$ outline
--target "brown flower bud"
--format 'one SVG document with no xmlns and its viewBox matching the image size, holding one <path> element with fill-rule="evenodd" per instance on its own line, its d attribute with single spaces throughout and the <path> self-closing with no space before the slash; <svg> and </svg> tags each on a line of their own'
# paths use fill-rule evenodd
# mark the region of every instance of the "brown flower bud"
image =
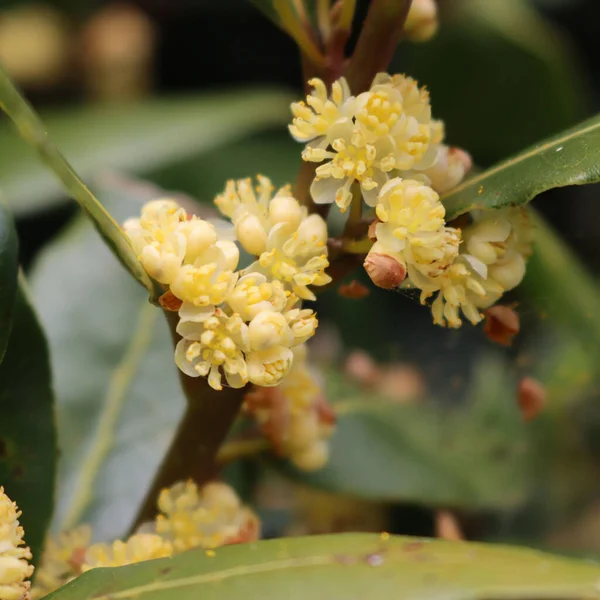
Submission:
<svg viewBox="0 0 600 600">
<path fill-rule="evenodd" d="M 349 299 L 362 299 L 369 295 L 370 292 L 368 288 L 363 285 L 356 280 L 352 280 L 349 284 L 340 285 L 338 289 L 338 294 L 343 297 Z"/>
<path fill-rule="evenodd" d="M 173 312 L 177 312 L 181 308 L 182 300 L 178 298 L 169 290 L 164 294 L 157 299 L 161 307 L 165 310 Z"/>
<path fill-rule="evenodd" d="M 369 253 L 366 258 L 363 265 L 367 273 L 375 285 L 384 289 L 393 289 L 399 286 L 404 280 L 406 276 L 406 268 L 391 256 L 377 253 Z"/>
<path fill-rule="evenodd" d="M 435 521 L 436 537 L 446 540 L 455 541 L 459 541 L 465 539 L 457 519 L 449 510 L 440 510 L 436 512 Z"/>
<path fill-rule="evenodd" d="M 505 346 L 510 346 L 514 338 L 520 331 L 519 315 L 511 308 L 507 306 L 497 305 L 491 307 L 485 311 L 486 319 L 484 327 L 484 331 L 488 338 L 492 341 Z"/>
<path fill-rule="evenodd" d="M 518 385 L 517 392 L 517 402 L 521 412 L 522 417 L 525 422 L 531 421 L 539 414 L 546 404 L 547 398 L 545 389 L 541 383 L 533 378 L 529 377 L 523 377 Z"/>
</svg>

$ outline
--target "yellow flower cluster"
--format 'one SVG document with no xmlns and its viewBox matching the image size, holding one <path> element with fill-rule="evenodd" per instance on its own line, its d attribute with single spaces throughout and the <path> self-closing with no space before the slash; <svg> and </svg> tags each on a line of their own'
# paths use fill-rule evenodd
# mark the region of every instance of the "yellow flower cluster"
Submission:
<svg viewBox="0 0 600 600">
<path fill-rule="evenodd" d="M 524 277 L 526 258 L 531 253 L 532 231 L 525 209 L 512 208 L 472 214 L 473 222 L 462 231 L 445 225 L 445 211 L 436 192 L 431 188 L 416 180 L 396 178 L 383 186 L 376 209 L 379 222 L 374 227 L 375 241 L 365 260 L 365 268 L 375 284 L 385 288 L 398 287 L 407 275 L 404 287 L 416 287 L 422 291 L 421 298 L 423 304 L 430 296 L 436 296 L 432 306 L 434 323 L 444 326 L 458 327 L 462 324 L 461 311 L 474 325 L 483 318 L 481 311 L 498 301 L 503 293 L 516 287 Z"/>
<path fill-rule="evenodd" d="M 223 375 L 229 386 L 239 388 L 250 382 L 262 386 L 278 385 L 291 368 L 293 357 L 291 348 L 304 342 L 314 334 L 318 323 L 313 310 L 301 308 L 301 300 L 315 298 L 309 287 L 328 284 L 327 229 L 324 220 L 318 215 L 308 215 L 291 194 L 289 187 L 284 187 L 273 196 L 273 186 L 267 178 L 259 176 L 256 191 L 250 179 L 228 183 L 225 191 L 214 200 L 222 213 L 231 219 L 233 227 L 225 222 L 214 224 L 189 214 L 173 200 L 157 200 L 144 205 L 140 219 L 128 219 L 124 228 L 145 269 L 156 280 L 168 287 L 180 319 L 177 330 L 182 339 L 175 350 L 175 362 L 183 372 L 192 377 L 204 376 L 215 390 L 221 390 Z M 256 261 L 243 270 L 238 270 L 239 252 L 235 238 L 243 249 L 257 257 Z"/>
<path fill-rule="evenodd" d="M 481 311 L 496 303 L 504 293 L 516 287 L 522 280 L 525 274 L 527 257 L 532 253 L 533 230 L 526 210 L 521 208 L 508 208 L 498 210 L 474 213 L 473 222 L 464 229 L 462 250 L 452 265 L 438 276 L 425 279 L 416 279 L 412 282 L 422 290 L 421 299 L 423 304 L 430 296 L 436 296 L 432 304 L 434 323 L 455 328 L 462 324 L 460 312 L 474 325 L 483 319 Z"/>
<path fill-rule="evenodd" d="M 0 489 L 0 600 L 21 600 L 28 598 L 30 584 L 27 580 L 32 576 L 34 568 L 28 562 L 32 557 L 29 548 L 25 547 L 23 539 L 24 532 L 18 521 L 21 514 L 16 504 L 9 499 L 1 486 Z"/>
<path fill-rule="evenodd" d="M 170 556 L 196 547 L 210 549 L 224 545 L 254 541 L 260 537 L 260 521 L 252 511 L 241 503 L 234 490 L 226 484 L 216 482 L 207 484 L 201 488 L 192 482 L 181 482 L 162 490 L 158 500 L 159 513 L 154 521 L 142 525 L 139 531 L 125 541 L 117 540 L 109 544 L 99 543 L 90 546 L 91 530 L 88 526 L 82 526 L 48 541 L 37 574 L 31 597 L 35 600 L 42 598 L 88 570 L 99 567 L 116 567 Z M 24 563 L 23 577 L 12 587 L 5 589 L 0 578 L 0 600 L 22 600 L 29 584 L 18 583 L 31 575 L 32 570 L 23 559 L 30 558 L 27 549 L 19 549 L 20 555 L 9 555 Z M 12 575 L 14 580 L 17 573 L 7 569 L 15 567 L 4 560 L 5 554 L 0 553 L 0 575 Z M 0 520 L 0 534 L 4 533 L 4 520 Z M 0 517 L 4 516 L 2 500 L 0 498 Z M 17 533 L 22 537 L 22 531 L 17 522 Z M 15 509 L 10 502 L 7 507 Z M 17 595 L 11 595 L 13 588 Z M 0 544 L 5 540 L 0 536 Z"/>
<path fill-rule="evenodd" d="M 63 532 L 55 539 L 51 538 L 47 540 L 40 564 L 36 571 L 35 582 L 31 591 L 32 600 L 39 600 L 65 584 L 80 574 L 83 560 L 88 547 L 90 546 L 92 534 L 90 526 L 83 525 L 70 531 Z"/>
<path fill-rule="evenodd" d="M 249 508 L 244 506 L 233 489 L 225 483 L 212 482 L 199 489 L 192 481 L 179 483 L 161 492 L 158 501 L 159 514 L 156 519 L 155 526 L 156 533 L 171 543 L 175 552 L 181 552 L 196 547 L 210 549 L 225 545 L 258 540 L 260 533 L 260 523 L 257 516 Z"/>
<path fill-rule="evenodd" d="M 335 415 L 323 396 L 322 390 L 306 360 L 307 348 L 303 345 L 294 348 L 295 356 L 293 366 L 289 374 L 278 388 L 259 388 L 249 393 L 245 399 L 245 409 L 257 422 L 262 432 L 271 442 L 276 452 L 281 456 L 288 457 L 300 469 L 307 471 L 317 470 L 326 464 L 329 454 L 328 439 L 332 434 L 335 423 Z"/>
<path fill-rule="evenodd" d="M 344 212 L 354 198 L 357 188 L 368 206 L 375 206 L 384 184 L 392 177 L 411 177 L 419 172 L 421 179 L 439 191 L 445 191 L 460 181 L 470 166 L 470 159 L 466 153 L 443 146 L 443 124 L 431 118 L 429 93 L 410 77 L 380 73 L 375 78 L 369 90 L 354 97 L 343 78 L 333 84 L 330 99 L 323 81 L 316 79 L 309 80 L 313 90 L 304 101 L 292 104 L 293 121 L 289 128 L 293 138 L 306 144 L 302 155 L 304 160 L 319 163 L 311 189 L 313 200 L 320 204 L 335 202 Z"/>
</svg>

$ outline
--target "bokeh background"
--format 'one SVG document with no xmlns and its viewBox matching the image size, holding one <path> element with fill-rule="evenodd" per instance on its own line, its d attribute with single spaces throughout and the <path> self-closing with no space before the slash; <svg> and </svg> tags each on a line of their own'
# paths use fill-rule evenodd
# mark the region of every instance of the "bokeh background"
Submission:
<svg viewBox="0 0 600 600">
<path fill-rule="evenodd" d="M 373 402 L 384 397 L 401 407 L 397 414 L 373 418 L 350 417 L 338 439 L 334 465 L 310 478 L 264 462 L 245 461 L 227 474 L 264 516 L 266 534 L 384 528 L 403 533 L 434 535 L 444 510 L 450 510 L 468 538 L 520 542 L 563 551 L 600 555 L 600 329 L 597 314 L 582 312 L 580 298 L 597 307 L 600 254 L 598 185 L 545 192 L 534 204 L 549 224 L 522 289 L 510 297 L 521 315 L 522 331 L 511 349 L 494 347 L 477 327 L 451 331 L 432 327 L 430 312 L 409 295 L 373 291 L 363 302 L 341 299 L 334 289 L 318 301 L 322 325 L 313 351 L 335 374 L 327 387 L 335 395 Z M 38 2 L 0 0 L 0 61 L 48 121 L 50 132 L 85 178 L 121 219 L 132 206 L 165 190 L 191 202 L 209 203 L 228 178 L 264 173 L 280 184 L 293 180 L 299 164 L 299 148 L 287 135 L 288 101 L 302 92 L 302 76 L 295 44 L 250 4 L 241 0 L 140 0 L 133 2 L 70 0 Z M 392 69 L 412 75 L 430 89 L 435 117 L 445 119 L 449 143 L 466 148 L 481 169 L 598 112 L 600 104 L 600 5 L 597 0 L 440 0 L 440 33 L 429 43 L 400 45 Z M 34 295 L 54 347 L 63 348 L 46 305 L 85 300 L 70 280 L 70 243 L 64 232 L 78 211 L 4 122 L 0 134 L 0 191 L 17 216 L 22 264 L 34 280 Z M 535 423 L 520 422 L 515 387 L 523 376 L 535 377 L 545 386 L 549 403 Z M 93 403 L 90 390 L 62 387 L 72 364 L 68 353 L 54 358 L 58 392 Z M 83 421 L 94 431 L 93 407 L 83 416 L 77 407 L 61 423 Z M 361 380 L 351 368 L 356 364 L 378 369 L 377 382 Z M 289 478 L 345 495 L 326 495 L 288 483 Z M 106 507 L 97 502 L 98 522 L 106 523 Z M 118 302 L 120 287 L 113 287 L 104 296 Z M 115 503 L 127 519 L 127 496 Z M 92 270 L 98 246 L 92 247 L 88 268 Z M 357 24 L 368 3 L 359 2 Z M 100 284 L 93 288 L 95 296 L 104 294 Z"/>
</svg>

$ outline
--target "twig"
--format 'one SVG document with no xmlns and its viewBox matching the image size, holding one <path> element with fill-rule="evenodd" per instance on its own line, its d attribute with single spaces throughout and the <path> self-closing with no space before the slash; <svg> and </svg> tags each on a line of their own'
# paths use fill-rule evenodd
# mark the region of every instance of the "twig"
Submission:
<svg viewBox="0 0 600 600">
<path fill-rule="evenodd" d="M 412 0 L 372 0 L 354 52 L 350 60 L 346 74 L 350 88 L 354 94 L 358 94 L 368 89 L 374 77 L 378 72 L 386 70 L 392 58 L 397 45 L 401 38 L 404 26 Z"/>
<path fill-rule="evenodd" d="M 238 389 L 226 388 L 218 392 L 212 389 L 204 377 L 192 378 L 180 372 L 181 385 L 188 402 L 188 407 L 165 458 L 158 471 L 132 527 L 132 533 L 144 522 L 153 518 L 157 512 L 156 503 L 159 494 L 162 489 L 182 480 L 191 479 L 199 485 L 203 485 L 217 476 L 219 469 L 217 454 L 239 412 L 247 388 Z M 175 329 L 178 319 L 177 313 L 165 311 L 174 342 L 180 341 Z"/>
</svg>

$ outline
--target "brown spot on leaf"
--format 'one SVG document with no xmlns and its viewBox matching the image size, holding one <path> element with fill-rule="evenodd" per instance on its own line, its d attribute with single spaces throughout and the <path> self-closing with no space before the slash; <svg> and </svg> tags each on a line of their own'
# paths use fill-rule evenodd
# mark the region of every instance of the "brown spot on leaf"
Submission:
<svg viewBox="0 0 600 600">
<path fill-rule="evenodd" d="M 172 572 L 172 568 L 170 567 L 165 567 L 159 570 L 160 575 L 167 575 L 171 573 Z"/>
<path fill-rule="evenodd" d="M 416 551 L 421 549 L 424 545 L 424 542 L 417 540 L 409 542 L 408 541 L 405 545 L 404 543 L 403 549 L 408 552 Z"/>
</svg>

